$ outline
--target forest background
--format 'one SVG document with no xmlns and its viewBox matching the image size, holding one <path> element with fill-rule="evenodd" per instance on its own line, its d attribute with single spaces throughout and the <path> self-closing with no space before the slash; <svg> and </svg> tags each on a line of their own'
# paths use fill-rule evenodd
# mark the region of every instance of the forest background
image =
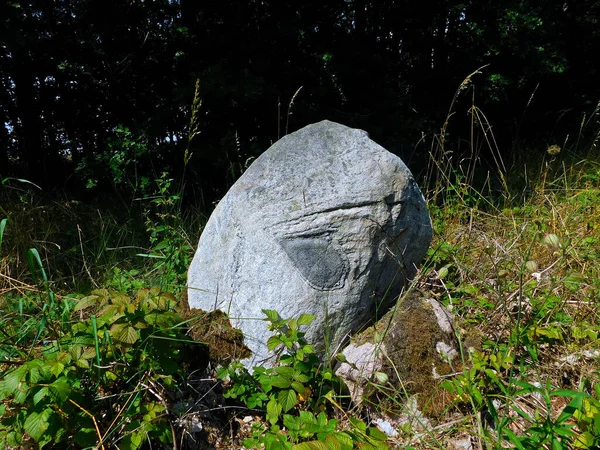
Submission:
<svg viewBox="0 0 600 450">
<path fill-rule="evenodd" d="M 473 156 L 471 104 L 477 105 L 507 167 L 522 166 L 523 156 L 536 158 L 552 145 L 573 144 L 585 114 L 589 117 L 600 97 L 599 69 L 600 39 L 600 2 L 591 0 L 458 1 L 454 0 L 398 1 L 380 0 L 288 1 L 98 0 L 10 0 L 0 6 L 0 177 L 22 177 L 40 186 L 44 192 L 59 191 L 86 202 L 126 205 L 131 198 L 142 197 L 162 172 L 186 183 L 183 205 L 199 206 L 208 212 L 252 160 L 283 135 L 323 118 L 368 131 L 374 140 L 403 159 L 422 180 L 434 133 L 440 133 L 457 88 L 473 87 L 473 92 L 455 99 L 453 125 L 444 129 L 445 150 L 453 152 L 456 161 Z M 191 105 L 198 79 L 201 105 L 190 135 Z M 486 151 L 478 155 L 484 173 L 497 166 L 486 163 Z M 471 86 L 460 83 L 481 67 Z"/>
</svg>

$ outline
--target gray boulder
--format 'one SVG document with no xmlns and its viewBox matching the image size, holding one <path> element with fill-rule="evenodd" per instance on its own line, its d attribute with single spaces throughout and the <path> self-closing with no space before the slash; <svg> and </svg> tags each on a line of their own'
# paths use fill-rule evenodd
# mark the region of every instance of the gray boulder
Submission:
<svg viewBox="0 0 600 450">
<path fill-rule="evenodd" d="M 296 317 L 303 313 L 314 314 L 316 319 L 306 331 L 307 339 L 322 349 L 334 351 L 349 335 L 383 314 L 393 305 L 406 282 L 413 277 L 431 242 L 432 227 L 423 196 L 410 172 L 400 159 L 369 139 L 366 132 L 323 120 L 286 136 L 272 146 L 253 163 L 219 203 L 205 227 L 188 274 L 188 298 L 190 307 L 207 310 L 220 309 L 228 314 L 233 324 L 244 332 L 246 345 L 253 351 L 253 358 L 244 362 L 250 367 L 256 364 L 271 365 L 274 361 L 266 346 L 269 333 L 262 309 L 275 309 L 284 318 Z"/>
</svg>

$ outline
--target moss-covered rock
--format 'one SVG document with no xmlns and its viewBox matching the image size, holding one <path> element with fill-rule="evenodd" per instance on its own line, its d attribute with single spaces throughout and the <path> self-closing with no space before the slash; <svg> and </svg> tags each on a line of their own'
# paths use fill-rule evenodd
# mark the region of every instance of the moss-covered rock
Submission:
<svg viewBox="0 0 600 450">
<path fill-rule="evenodd" d="M 187 292 L 184 292 L 180 299 L 178 312 L 184 319 L 189 320 L 188 325 L 192 339 L 205 344 L 208 350 L 208 359 L 213 363 L 225 365 L 233 361 L 238 361 L 251 356 L 250 350 L 244 343 L 244 337 L 242 331 L 232 326 L 227 315 L 223 312 L 219 310 L 208 312 L 198 309 L 190 309 L 187 299 Z"/>
<path fill-rule="evenodd" d="M 374 325 L 355 336 L 349 348 L 352 352 L 344 351 L 346 363 L 340 364 L 337 373 L 352 384 L 355 403 L 360 403 L 363 399 L 358 399 L 356 395 L 378 395 L 376 385 L 382 385 L 380 372 L 386 375 L 387 380 L 384 384 L 387 391 L 410 396 L 416 394 L 423 409 L 435 404 L 436 408 L 446 403 L 431 399 L 438 393 L 438 386 L 440 377 L 453 371 L 452 362 L 458 355 L 459 346 L 454 332 L 451 314 L 442 305 L 418 292 L 410 292 L 400 298 L 396 306 Z M 360 355 L 360 349 L 369 354 Z M 371 383 L 376 376 L 378 383 Z M 374 387 L 369 392 L 368 386 Z"/>
</svg>

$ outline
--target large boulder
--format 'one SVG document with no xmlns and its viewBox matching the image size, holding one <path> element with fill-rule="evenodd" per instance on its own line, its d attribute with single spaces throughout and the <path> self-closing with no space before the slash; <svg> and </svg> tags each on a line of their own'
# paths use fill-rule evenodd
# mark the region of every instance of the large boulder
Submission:
<svg viewBox="0 0 600 450">
<path fill-rule="evenodd" d="M 332 352 L 352 333 L 383 314 L 393 305 L 406 282 L 412 278 L 431 241 L 432 227 L 423 196 L 410 172 L 401 160 L 371 140 L 366 132 L 324 120 L 286 136 L 272 146 L 253 163 L 219 203 L 205 227 L 188 274 L 188 298 L 190 307 L 206 310 L 220 309 L 228 314 L 233 324 L 244 332 L 246 342 L 254 356 L 245 362 L 247 366 L 274 363 L 266 345 L 269 334 L 262 309 L 274 309 L 284 318 L 296 317 L 303 313 L 314 314 L 316 319 L 306 331 L 307 340 L 324 350 L 327 345 Z"/>
</svg>

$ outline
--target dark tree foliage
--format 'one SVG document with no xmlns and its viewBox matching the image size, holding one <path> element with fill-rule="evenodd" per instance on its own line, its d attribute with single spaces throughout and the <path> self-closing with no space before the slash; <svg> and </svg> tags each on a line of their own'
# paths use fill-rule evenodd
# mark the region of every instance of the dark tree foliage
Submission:
<svg viewBox="0 0 600 450">
<path fill-rule="evenodd" d="M 462 0 L 309 0 L 298 2 L 263 0 L 205 2 L 192 0 L 10 0 L 0 3 L 0 138 L 0 176 L 19 175 L 45 186 L 92 192 L 110 189 L 122 196 L 133 195 L 164 171 L 187 180 L 192 201 L 211 202 L 242 172 L 246 163 L 286 133 L 325 118 L 368 130 L 374 139 L 401 156 L 419 161 L 427 150 L 414 147 L 422 135 L 440 130 L 456 90 L 468 74 L 485 65 L 475 84 L 477 105 L 486 113 L 507 159 L 524 146 L 541 150 L 577 127 L 583 112 L 591 113 L 600 98 L 597 56 L 600 52 L 599 0 Z M 198 134 L 190 144 L 191 160 L 183 167 L 195 80 L 200 79 L 201 105 Z M 454 128 L 454 143 L 468 138 L 468 126 Z M 460 124 L 470 104 L 458 104 L 455 110 Z"/>
</svg>

